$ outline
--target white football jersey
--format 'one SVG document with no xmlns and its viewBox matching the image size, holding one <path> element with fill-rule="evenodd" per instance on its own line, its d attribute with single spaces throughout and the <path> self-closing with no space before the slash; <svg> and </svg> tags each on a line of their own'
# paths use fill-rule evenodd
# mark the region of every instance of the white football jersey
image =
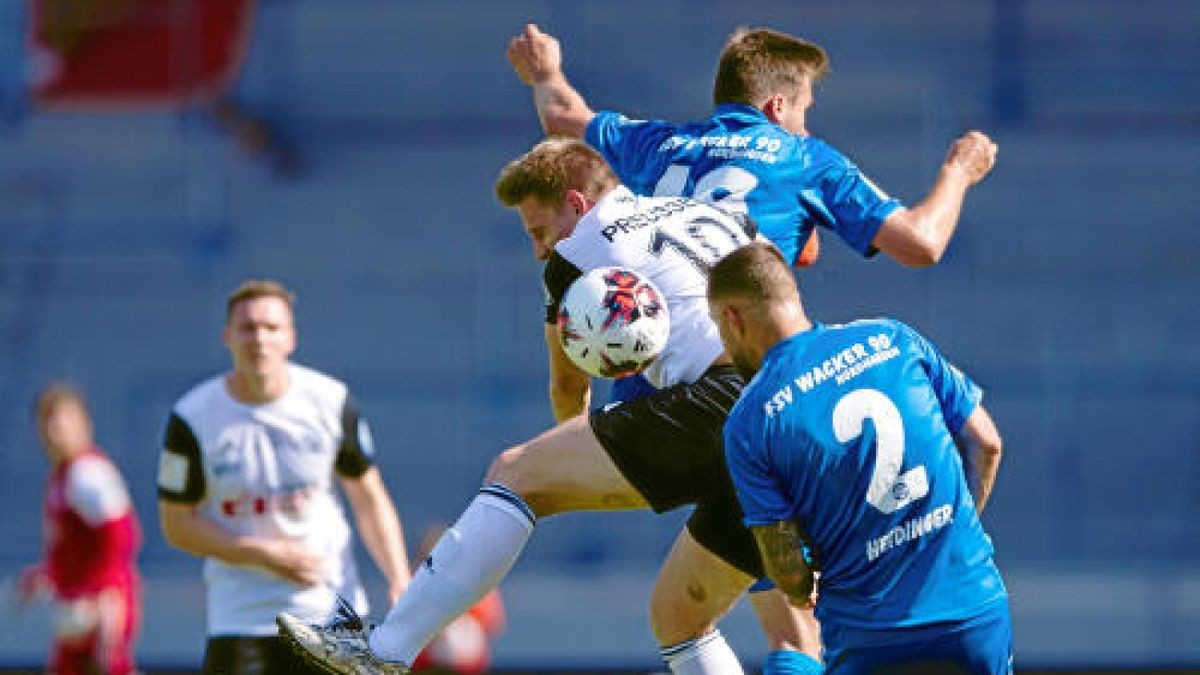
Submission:
<svg viewBox="0 0 1200 675">
<path fill-rule="evenodd" d="M 203 382 L 180 399 L 171 413 L 160 463 L 158 485 L 160 497 L 170 501 L 196 504 L 201 515 L 230 534 L 293 539 L 324 560 L 323 584 L 304 589 L 258 567 L 233 565 L 211 558 L 206 560 L 204 574 L 208 592 L 208 629 L 210 635 L 275 635 L 275 616 L 283 610 L 319 621 L 333 609 L 335 591 L 354 604 L 359 611 L 366 614 L 366 597 L 353 562 L 350 528 L 334 490 L 334 474 L 358 477 L 370 468 L 373 451 L 369 431 L 357 414 L 345 384 L 306 367 L 289 364 L 290 389 L 276 401 L 252 406 L 238 401 L 228 393 L 223 374 Z"/>
<path fill-rule="evenodd" d="M 571 283 L 585 271 L 606 266 L 628 267 L 649 278 L 665 296 L 670 316 L 670 335 L 662 352 L 642 373 L 657 388 L 696 381 L 724 349 L 717 328 L 707 312 L 707 279 L 710 268 L 727 254 L 753 240 L 756 232 L 749 218 L 733 215 L 706 204 L 682 197 L 641 197 L 620 186 L 601 199 L 577 224 L 571 235 L 558 243 L 544 274 L 547 298 L 547 322 L 554 323 L 562 297 Z"/>
<path fill-rule="evenodd" d="M 64 494 L 66 502 L 89 526 L 98 527 L 123 516 L 131 510 L 131 500 L 121 474 L 109 458 L 97 453 L 89 453 L 70 463 L 67 469 Z"/>
</svg>

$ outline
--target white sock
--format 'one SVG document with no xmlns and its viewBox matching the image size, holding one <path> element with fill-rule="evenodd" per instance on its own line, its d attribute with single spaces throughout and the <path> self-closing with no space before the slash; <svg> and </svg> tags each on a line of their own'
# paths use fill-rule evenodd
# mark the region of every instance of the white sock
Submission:
<svg viewBox="0 0 1200 675">
<path fill-rule="evenodd" d="M 718 629 L 704 636 L 662 649 L 661 653 L 673 675 L 743 675 L 744 673 L 736 656 L 725 641 Z"/>
<path fill-rule="evenodd" d="M 521 553 L 532 532 L 535 521 L 533 512 L 518 495 L 502 485 L 492 484 L 483 487 L 455 524 L 444 532 L 429 556 L 416 571 L 407 589 L 388 614 L 384 623 L 373 630 L 369 639 L 370 648 L 381 659 L 410 664 L 433 637 L 444 627 L 472 606 L 501 581 Z"/>
</svg>

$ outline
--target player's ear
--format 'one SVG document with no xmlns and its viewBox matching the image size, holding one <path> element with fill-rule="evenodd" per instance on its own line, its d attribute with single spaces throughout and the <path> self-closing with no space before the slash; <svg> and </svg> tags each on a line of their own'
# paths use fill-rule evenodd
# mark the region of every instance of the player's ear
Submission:
<svg viewBox="0 0 1200 675">
<path fill-rule="evenodd" d="M 746 328 L 745 318 L 741 308 L 731 303 L 724 304 L 721 310 L 724 316 L 725 321 L 732 331 L 734 335 L 740 338 L 744 336 Z"/>
<path fill-rule="evenodd" d="M 565 203 L 572 208 L 577 216 L 581 216 L 589 211 L 593 204 L 582 192 L 572 189 L 568 189 L 564 196 Z"/>
<path fill-rule="evenodd" d="M 776 93 L 768 97 L 760 107 L 770 122 L 782 126 L 783 116 L 788 102 L 782 94 Z"/>
</svg>

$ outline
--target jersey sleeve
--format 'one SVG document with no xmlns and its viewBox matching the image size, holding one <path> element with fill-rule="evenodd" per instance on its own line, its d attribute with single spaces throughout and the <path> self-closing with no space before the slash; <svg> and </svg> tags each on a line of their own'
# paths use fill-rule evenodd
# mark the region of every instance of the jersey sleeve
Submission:
<svg viewBox="0 0 1200 675">
<path fill-rule="evenodd" d="M 349 478 L 358 478 L 365 474 L 374 464 L 373 458 L 375 453 L 374 442 L 367 421 L 360 416 L 353 398 L 348 393 L 341 413 L 342 441 L 335 460 L 335 469 L 338 475 Z"/>
<path fill-rule="evenodd" d="M 948 427 L 952 433 L 958 434 L 966 420 L 982 400 L 982 389 L 968 376 L 948 361 L 934 345 L 910 327 L 904 326 L 914 345 L 919 351 L 922 365 L 941 407 Z"/>
<path fill-rule="evenodd" d="M 763 446 L 763 433 L 761 421 L 748 409 L 739 404 L 727 419 L 724 428 L 724 442 L 728 468 L 744 513 L 744 524 L 748 526 L 761 526 L 791 519 L 791 508 L 779 487 L 779 483 L 772 475 L 768 457 Z"/>
<path fill-rule="evenodd" d="M 805 190 L 804 195 L 823 226 L 832 230 L 850 246 L 864 256 L 872 256 L 878 251 L 871 245 L 884 220 L 903 205 L 899 201 L 891 198 L 866 177 L 859 168 L 847 158 L 828 146 L 824 146 L 828 166 L 822 173 L 816 190 Z"/>
<path fill-rule="evenodd" d="M 622 183 L 639 193 L 650 193 L 659 176 L 659 172 L 653 162 L 658 155 L 656 151 L 663 141 L 673 135 L 676 126 L 668 122 L 631 119 L 619 113 L 608 111 L 601 111 L 594 116 L 585 132 L 585 142 L 599 152 L 609 164 Z"/>
<path fill-rule="evenodd" d="M 555 324 L 562 299 L 570 285 L 582 275 L 582 271 L 556 251 L 551 255 L 546 264 L 543 275 L 543 280 L 545 299 L 545 320 L 547 324 Z"/>
<path fill-rule="evenodd" d="M 200 502 L 204 497 L 206 489 L 200 445 L 193 431 L 186 421 L 177 414 L 172 413 L 168 421 L 162 452 L 160 456 L 158 476 L 158 493 L 161 498 L 169 501 L 194 504 Z"/>
<path fill-rule="evenodd" d="M 130 509 L 130 497 L 118 470 L 111 462 L 99 457 L 86 456 L 71 464 L 66 482 L 66 499 L 71 508 L 90 526 L 97 527 L 124 516 Z"/>
</svg>

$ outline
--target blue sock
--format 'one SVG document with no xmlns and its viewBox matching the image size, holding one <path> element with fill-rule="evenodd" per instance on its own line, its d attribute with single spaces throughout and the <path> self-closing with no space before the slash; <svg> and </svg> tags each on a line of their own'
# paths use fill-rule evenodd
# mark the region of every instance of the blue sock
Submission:
<svg viewBox="0 0 1200 675">
<path fill-rule="evenodd" d="M 809 655 L 794 651 L 786 650 L 777 650 L 769 653 L 762 667 L 762 675 L 821 675 L 824 671 L 823 665 Z"/>
</svg>

